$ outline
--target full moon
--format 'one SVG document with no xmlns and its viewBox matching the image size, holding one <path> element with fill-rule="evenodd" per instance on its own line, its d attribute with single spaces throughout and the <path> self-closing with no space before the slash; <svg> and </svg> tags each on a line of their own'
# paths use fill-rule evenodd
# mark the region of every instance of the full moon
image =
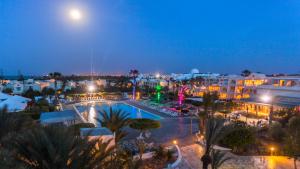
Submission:
<svg viewBox="0 0 300 169">
<path fill-rule="evenodd" d="M 74 20 L 80 20 L 82 18 L 82 14 L 80 10 L 74 8 L 70 10 L 69 13 L 71 19 Z"/>
</svg>

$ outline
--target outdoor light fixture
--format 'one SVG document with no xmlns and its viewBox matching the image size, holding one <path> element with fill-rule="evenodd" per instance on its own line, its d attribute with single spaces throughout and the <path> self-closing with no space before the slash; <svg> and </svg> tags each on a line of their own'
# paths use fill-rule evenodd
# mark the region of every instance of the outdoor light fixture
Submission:
<svg viewBox="0 0 300 169">
<path fill-rule="evenodd" d="M 155 76 L 156 78 L 160 78 L 160 74 L 158 72 Z"/>
<path fill-rule="evenodd" d="M 176 145 L 177 145 L 177 140 L 173 140 L 173 144 Z"/>
<path fill-rule="evenodd" d="M 274 147 L 270 147 L 271 156 L 275 155 L 274 154 L 275 148 Z"/>
<path fill-rule="evenodd" d="M 261 95 L 261 100 L 266 103 L 269 103 L 271 100 L 271 96 L 267 95 L 263 95 L 262 97 Z"/>
<path fill-rule="evenodd" d="M 90 92 L 94 92 L 95 90 L 95 86 L 94 85 L 90 85 L 89 87 L 88 85 L 88 91 Z"/>
</svg>

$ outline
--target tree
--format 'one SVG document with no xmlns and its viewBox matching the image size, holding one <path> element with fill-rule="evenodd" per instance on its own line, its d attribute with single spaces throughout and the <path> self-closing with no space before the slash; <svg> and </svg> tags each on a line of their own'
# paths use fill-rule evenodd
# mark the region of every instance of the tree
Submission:
<svg viewBox="0 0 300 169">
<path fill-rule="evenodd" d="M 229 157 L 224 156 L 227 154 L 218 150 L 212 150 L 211 157 L 212 155 L 212 169 L 217 169 L 221 167 L 223 163 L 224 164 L 227 161 L 233 158 Z"/>
<path fill-rule="evenodd" d="M 101 110 L 100 113 L 101 118 L 96 118 L 96 119 L 101 125 L 102 126 L 108 128 L 111 132 L 115 133 L 115 141 L 116 145 L 126 134 L 125 131 L 121 130 L 126 126 L 129 125 L 130 120 L 129 118 L 129 114 L 124 112 L 121 110 L 113 110 L 111 106 L 108 113 L 106 110 Z"/>
<path fill-rule="evenodd" d="M 223 119 L 209 118 L 206 124 L 205 141 L 205 152 L 203 156 L 202 155 L 201 160 L 203 164 L 203 169 L 208 169 L 208 166 L 212 163 L 212 159 L 210 154 L 213 146 L 218 143 L 218 142 L 224 135 L 225 134 L 224 121 Z"/>
<path fill-rule="evenodd" d="M 139 160 L 142 161 L 142 157 L 146 149 L 147 144 L 142 140 L 136 140 L 136 145 L 138 148 Z"/>
<path fill-rule="evenodd" d="M 54 79 L 54 83 L 55 87 L 54 86 L 55 90 L 54 88 L 55 92 L 55 98 L 58 99 L 57 96 L 57 80 L 61 78 L 62 76 L 63 75 L 59 72 L 52 72 L 54 73 L 49 73 L 50 78 L 53 78 Z"/>
<path fill-rule="evenodd" d="M 287 137 L 285 140 L 285 151 L 288 156 L 294 159 L 294 168 L 297 169 L 296 161 L 300 158 L 300 117 L 295 116 L 289 120 L 288 127 Z"/>
<path fill-rule="evenodd" d="M 212 93 L 206 92 L 204 94 L 202 98 L 203 98 L 202 104 L 201 104 L 204 110 L 199 112 L 198 114 L 199 120 L 200 131 L 203 135 L 205 133 L 206 129 L 205 130 L 207 118 L 213 116 L 214 112 L 217 110 L 218 106 L 216 101 L 218 100 L 218 94 L 216 92 Z"/>
<path fill-rule="evenodd" d="M 242 71 L 241 76 L 247 77 L 248 76 L 251 74 L 251 71 L 247 69 L 246 69 Z"/>
<path fill-rule="evenodd" d="M 41 93 L 43 94 L 41 95 L 47 96 L 54 95 L 55 94 L 55 90 L 51 88 L 46 87 L 44 88 L 43 88 Z"/>
<path fill-rule="evenodd" d="M 12 143 L 15 149 L 16 153 L 16 160 L 20 162 L 25 166 L 29 168 L 36 169 L 75 169 L 79 168 L 83 169 L 100 168 L 105 168 L 108 158 L 114 147 L 109 147 L 109 142 L 104 142 L 101 140 L 96 140 L 98 139 L 88 141 L 87 138 L 78 137 L 74 136 L 72 131 L 65 127 L 60 127 L 48 126 L 46 127 L 41 127 L 29 130 L 19 135 L 14 139 Z"/>
<path fill-rule="evenodd" d="M 1 141 L 5 141 L 6 137 L 9 137 L 16 134 L 18 132 L 32 125 L 32 121 L 31 120 L 21 116 L 19 113 L 15 112 L 8 113 L 7 107 L 5 106 L 4 108 L 0 109 L 0 149 L 3 142 Z"/>
<path fill-rule="evenodd" d="M 7 108 L 5 107 L 1 109 L 0 110 L 0 164 L 1 168 L 7 169 L 14 168 L 19 169 L 20 165 L 14 160 L 13 155 L 13 151 L 11 147 L 11 139 L 15 137 L 18 133 L 31 127 L 33 124 L 31 120 L 25 117 L 20 117 L 22 116 L 18 113 L 14 112 L 10 113 L 7 112 Z"/>
<path fill-rule="evenodd" d="M 229 131 L 220 142 L 224 145 L 229 147 L 233 149 L 233 152 L 239 152 L 247 146 L 248 146 L 254 143 L 255 141 L 255 137 L 253 132 L 250 128 L 246 127 L 235 127 Z"/>
<path fill-rule="evenodd" d="M 129 126 L 134 129 L 140 130 L 141 134 L 140 132 L 140 138 L 142 138 L 142 134 L 146 131 L 148 130 L 160 128 L 160 122 L 155 120 L 145 118 L 142 118 L 138 119 L 133 119 Z"/>
<path fill-rule="evenodd" d="M 27 91 L 23 93 L 23 96 L 31 99 L 34 100 L 35 96 L 39 96 L 42 94 L 38 91 L 35 91 L 30 87 Z"/>
<path fill-rule="evenodd" d="M 139 74 L 139 71 L 136 69 L 132 69 L 131 71 L 130 69 L 129 75 L 132 77 L 133 81 L 133 91 L 132 95 L 134 95 L 132 97 L 134 101 L 135 99 L 135 94 L 136 90 L 137 82 L 136 80 Z"/>
<path fill-rule="evenodd" d="M 291 118 L 295 116 L 300 114 L 299 111 L 292 108 L 285 108 L 287 109 L 278 110 L 280 111 L 273 112 L 273 117 L 275 117 L 277 121 L 279 121 L 281 123 L 282 127 L 286 127 L 286 126 Z"/>
<path fill-rule="evenodd" d="M 223 114 L 224 114 L 224 118 L 226 118 L 228 114 L 230 114 L 232 112 L 236 105 L 232 100 L 229 100 L 229 101 L 222 103 L 220 112 Z"/>
<path fill-rule="evenodd" d="M 8 94 L 14 93 L 12 92 L 14 91 L 10 88 L 4 88 L 2 92 Z"/>
<path fill-rule="evenodd" d="M 208 117 L 208 116 L 207 112 L 203 111 L 199 111 L 198 115 L 199 121 L 199 125 L 200 133 L 202 134 L 206 133 L 203 131 L 205 131 L 205 127 L 206 121 Z"/>
<path fill-rule="evenodd" d="M 271 137 L 272 138 L 277 141 L 281 142 L 283 140 L 285 136 L 285 132 L 283 128 L 282 129 L 282 125 L 278 122 L 274 122 L 274 124 L 273 122 L 269 128 L 269 134 Z"/>
</svg>

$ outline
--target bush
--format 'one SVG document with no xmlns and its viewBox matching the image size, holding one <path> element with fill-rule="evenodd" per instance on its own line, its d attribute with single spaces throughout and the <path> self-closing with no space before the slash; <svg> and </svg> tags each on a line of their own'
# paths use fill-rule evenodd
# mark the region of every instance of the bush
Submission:
<svg viewBox="0 0 300 169">
<path fill-rule="evenodd" d="M 233 152 L 240 152 L 246 148 L 248 146 L 255 143 L 255 137 L 253 132 L 250 128 L 242 127 L 237 127 L 232 130 L 227 134 L 225 136 L 221 141 L 221 144 L 230 148 L 233 149 Z"/>
<path fill-rule="evenodd" d="M 285 136 L 286 135 L 284 129 L 283 129 L 281 124 L 277 122 L 274 122 L 270 127 L 268 132 L 269 132 L 270 137 L 275 140 L 280 142 L 284 140 L 283 139 Z"/>
<path fill-rule="evenodd" d="M 173 151 L 164 149 L 164 147 L 160 145 L 161 146 L 159 146 L 155 149 L 154 150 L 154 154 L 155 152 L 154 157 L 156 159 L 162 159 L 168 161 L 172 160 L 173 156 L 174 151 L 173 153 Z"/>
</svg>

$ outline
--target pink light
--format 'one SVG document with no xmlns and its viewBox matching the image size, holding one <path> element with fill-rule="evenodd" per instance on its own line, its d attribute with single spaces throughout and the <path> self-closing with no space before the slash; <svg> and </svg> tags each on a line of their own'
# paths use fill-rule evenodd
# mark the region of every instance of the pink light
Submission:
<svg viewBox="0 0 300 169">
<path fill-rule="evenodd" d="M 184 86 L 182 87 L 181 87 L 178 93 L 178 97 L 179 105 L 181 106 L 184 100 L 184 92 L 186 89 L 186 87 Z"/>
</svg>

